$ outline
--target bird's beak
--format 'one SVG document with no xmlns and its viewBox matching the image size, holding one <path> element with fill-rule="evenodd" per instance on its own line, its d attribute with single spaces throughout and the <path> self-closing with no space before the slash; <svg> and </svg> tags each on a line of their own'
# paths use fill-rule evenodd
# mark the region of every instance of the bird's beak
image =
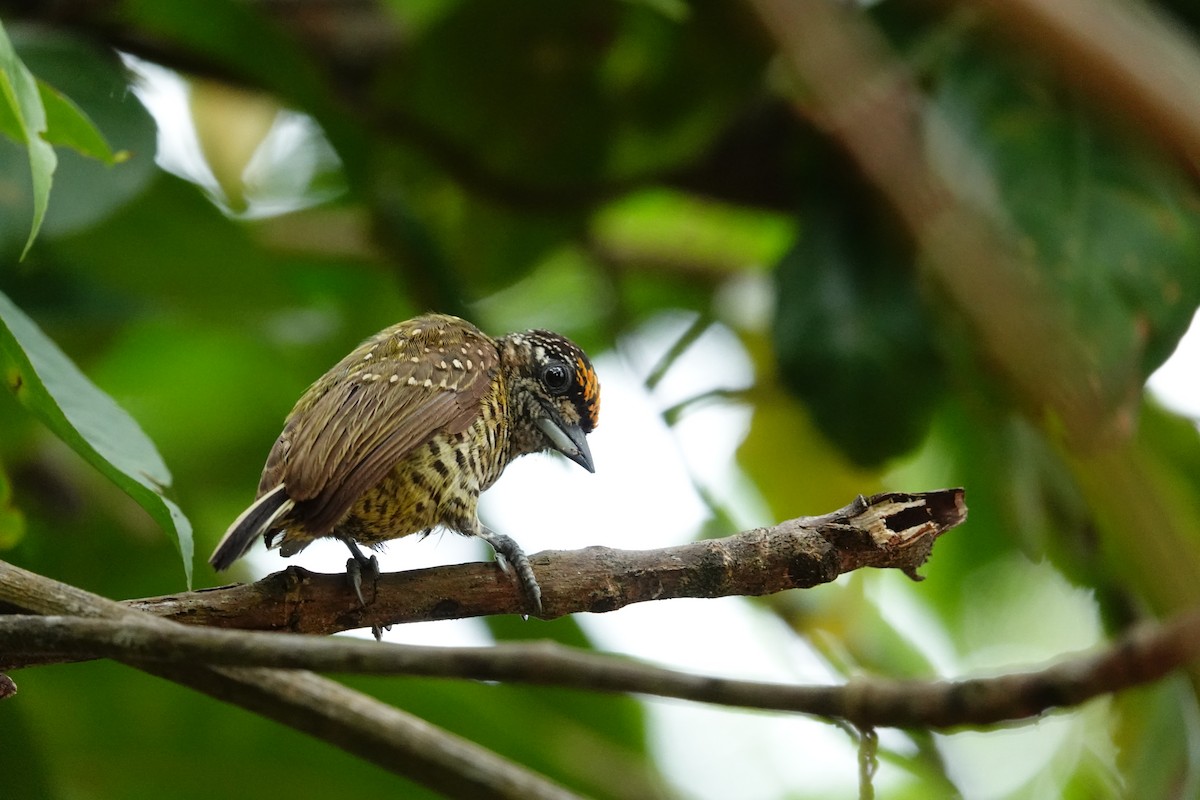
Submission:
<svg viewBox="0 0 1200 800">
<path fill-rule="evenodd" d="M 557 415 L 551 415 L 540 417 L 536 423 L 540 430 L 547 436 L 554 448 L 571 460 L 590 472 L 595 473 L 591 452 L 586 440 L 586 435 L 578 424 L 565 423 L 557 419 Z"/>
</svg>

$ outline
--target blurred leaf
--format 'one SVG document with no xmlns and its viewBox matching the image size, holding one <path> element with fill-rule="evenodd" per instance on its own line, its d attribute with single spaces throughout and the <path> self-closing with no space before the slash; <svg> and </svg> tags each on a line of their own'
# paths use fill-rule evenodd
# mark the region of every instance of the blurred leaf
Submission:
<svg viewBox="0 0 1200 800">
<path fill-rule="evenodd" d="M 490 331 L 510 331 L 535 328 L 554 330 L 567 334 L 589 353 L 598 353 L 601 348 L 608 345 L 607 337 L 597 337 L 596 332 L 602 325 L 614 302 L 609 284 L 601 276 L 597 267 L 577 248 L 568 248 L 552 253 L 534 266 L 529 275 L 500 291 L 492 293 L 472 305 L 482 325 L 485 321 Z M 578 302 L 577 298 L 586 298 L 586 302 Z"/>
<path fill-rule="evenodd" d="M 961 176 L 977 201 L 1011 224 L 1026 252 L 1043 270 L 1040 277 L 1061 300 L 1062 313 L 1082 343 L 1088 366 L 1116 404 L 1125 402 L 1173 350 L 1200 303 L 1200 228 L 1200 191 L 1174 161 L 1151 149 L 1133 128 L 1116 127 L 1084 105 L 1076 95 L 1058 85 L 1045 68 L 1006 55 L 1003 59 L 969 38 L 935 72 L 935 102 L 959 139 L 936 140 L 932 149 L 944 171 Z"/>
<path fill-rule="evenodd" d="M 702 280 L 683 271 L 678 273 L 660 269 L 661 265 L 644 265 L 635 260 L 626 265 L 619 276 L 620 310 L 631 320 L 641 320 L 650 319 L 660 312 L 686 310 L 694 312 L 711 313 L 712 308 L 714 281 Z"/>
<path fill-rule="evenodd" d="M 1193 470 L 1200 461 L 1200 435 L 1193 424 L 1146 402 L 1139 410 L 1139 426 L 1130 441 L 1098 452 L 1074 455 L 1072 466 L 1095 521 L 1097 531 L 1095 547 L 1102 548 L 1107 580 L 1125 592 L 1133 592 L 1138 602 L 1163 615 L 1193 607 L 1200 598 L 1200 475 Z M 1193 669 L 1193 680 L 1200 683 L 1200 673 Z"/>
<path fill-rule="evenodd" d="M 351 793 L 367 797 L 395 796 L 413 800 L 434 800 L 438 795 L 307 735 L 164 680 L 158 680 L 116 662 L 98 661 L 80 665 L 46 667 L 18 672 L 21 691 L 14 701 L 22 704 L 31 745 L 36 745 L 39 759 L 17 770 L 15 781 L 5 772 L 6 797 L 52 798 L 63 797 L 157 800 L 168 786 L 171 800 L 211 800 L 215 798 L 253 797 L 332 798 Z M 13 758 L 32 749 L 8 741 L 10 734 L 26 741 L 22 727 L 11 728 L 6 715 L 2 751 L 13 750 Z M 37 766 L 47 764 L 55 791 L 23 793 L 20 789 L 39 786 Z M 197 759 L 221 767 L 197 770 Z M 7 753 L 0 753 L 0 767 L 13 764 Z M 280 757 L 263 758 L 269 752 Z"/>
<path fill-rule="evenodd" d="M 1189 730 L 1200 723 L 1195 696 L 1183 676 L 1176 676 L 1152 686 L 1140 687 L 1123 692 L 1115 697 L 1114 741 L 1118 748 L 1122 771 L 1126 779 L 1126 796 L 1147 798 L 1196 797 L 1200 791 L 1200 781 L 1192 765 L 1196 757 Z"/>
<path fill-rule="evenodd" d="M 45 798 L 62 796 L 61 788 L 53 778 L 48 765 L 55 762 L 48 759 L 34 733 L 37 728 L 36 719 L 25 706 L 25 676 L 29 673 L 23 672 L 18 675 L 18 695 L 6 701 L 4 706 L 5 724 L 4 747 L 0 747 L 0 774 L 5 775 L 6 793 L 14 797 Z"/>
<path fill-rule="evenodd" d="M 455 207 L 453 215 L 439 220 L 438 240 L 444 243 L 447 257 L 461 272 L 474 297 L 482 297 L 509 286 L 532 272 L 537 265 L 569 242 L 582 224 L 582 216 L 577 214 L 534 215 L 518 214 L 509 209 L 480 201 L 464 194 L 463 202 Z"/>
<path fill-rule="evenodd" d="M 650 189 L 627 195 L 601 209 L 592 219 L 592 236 L 607 249 L 638 253 L 647 258 L 693 265 L 698 271 L 710 267 L 715 280 L 724 277 L 723 273 L 746 268 L 763 268 L 778 261 L 795 238 L 795 222 L 789 216 L 749 209 L 679 192 L 659 189 Z"/>
<path fill-rule="evenodd" d="M 130 89 L 127 74 L 116 54 L 84 39 L 43 28 L 22 27 L 13 31 L 13 42 L 25 63 L 41 78 L 44 97 L 48 91 L 63 98 L 64 102 L 47 105 L 52 129 L 46 136 L 54 143 L 72 146 L 57 152 L 57 167 L 54 174 L 55 200 L 46 213 L 40 236 L 47 241 L 97 224 L 142 190 L 157 171 L 154 159 L 157 132 L 153 120 Z M 13 247 L 22 236 L 33 200 L 27 185 L 15 182 L 15 176 L 28 174 L 28 165 L 17 160 L 13 151 L 0 146 L 0 184 L 13 180 L 0 194 L 0 254 Z M 119 163 L 75 151 L 75 145 L 109 155 Z M 55 118 L 61 118 L 71 135 L 57 138 Z M 115 142 L 120 152 L 112 153 L 107 142 Z M 94 124 L 95 138 L 84 129 Z"/>
<path fill-rule="evenodd" d="M 222 214 L 194 185 L 159 172 L 146 192 L 116 212 L 105 224 L 53 242 L 58 267 L 80 283 L 94 282 L 139 307 L 227 318 L 236 310 L 257 310 L 261 315 L 275 306 L 296 303 L 298 293 L 289 290 L 285 265 L 287 261 L 257 247 L 247 227 Z M 129 258 L 128 244 L 137 241 L 138 258 Z M 101 299 L 100 310 L 113 307 L 112 297 Z M 353 273 L 343 265 L 340 272 Z"/>
<path fill-rule="evenodd" d="M 892 609 L 882 608 L 867 596 L 867 589 L 880 581 L 909 580 L 902 577 L 857 573 L 843 581 L 811 591 L 787 593 L 768 597 L 761 600 L 838 673 L 848 678 L 864 674 L 886 675 L 897 678 L 926 679 L 939 674 L 928 656 L 918 648 L 911 631 L 897 628 L 888 618 L 896 618 Z"/>
<path fill-rule="evenodd" d="M 719 131 L 730 109 L 741 105 L 757 82 L 766 56 L 755 48 L 757 32 L 737 10 L 720 3 L 693 8 L 687 24 L 677 24 L 643 5 L 588 2 L 567 5 L 546 0 L 521 6 L 521 13 L 489 3 L 462 3 L 424 30 L 395 71 L 381 75 L 377 85 L 387 105 L 402 110 L 411 136 L 425 150 L 438 150 L 447 168 L 482 179 L 481 172 L 501 176 L 523 187 L 557 187 L 564 202 L 588 202 L 600 182 L 666 168 L 700 152 Z M 462 52 L 474 53 L 468 62 L 459 57 Z"/>
<path fill-rule="evenodd" d="M 196 492 L 213 488 L 212 464 L 224 464 L 222 472 L 234 486 L 239 478 L 243 492 L 251 492 L 272 439 L 262 433 L 278 425 L 306 385 L 328 365 L 311 366 L 301 360 L 298 348 L 257 340 L 229 325 L 182 323 L 179 319 L 151 318 L 127 326 L 103 356 L 90 362 L 89 373 L 137 419 L 172 467 L 181 502 Z M 285 349 L 299 364 L 280 363 Z M 198 531 L 204 527 L 195 513 L 191 515 Z"/>
<path fill-rule="evenodd" d="M 107 395 L 97 388 L 39 328 L 4 295 L 0 293 L 0 343 L 7 360 L 5 380 L 9 389 L 62 440 L 138 502 L 166 530 L 176 534 L 187 583 L 191 587 L 193 548 L 191 525 L 179 508 L 162 493 L 171 483 L 170 474 L 154 446 L 134 420 Z"/>
<path fill-rule="evenodd" d="M 831 157 L 825 161 L 819 185 L 830 187 L 806 206 L 800 240 L 776 267 L 777 304 L 773 336 L 782 383 L 808 406 L 819 429 L 855 463 L 871 467 L 912 449 L 922 437 L 945 388 L 945 366 L 932 338 L 927 310 L 916 285 L 913 247 L 871 192 L 857 181 L 843 160 Z"/>
<path fill-rule="evenodd" d="M 746 339 L 755 363 L 758 381 L 746 398 L 754 404 L 750 429 L 737 452 L 738 463 L 754 481 L 756 487 L 769 506 L 773 519 L 787 519 L 840 507 L 859 493 L 869 494 L 882 488 L 879 473 L 853 463 L 818 430 L 809 413 L 769 377 L 772 370 L 765 342 Z"/>
<path fill-rule="evenodd" d="M 121 7 L 123 17 L 132 25 L 221 65 L 232 74 L 241 76 L 247 83 L 277 94 L 288 103 L 296 105 L 317 119 L 341 158 L 351 181 L 362 185 L 368 183 L 374 165 L 368 157 L 374 150 L 366 144 L 365 133 L 332 91 L 311 54 L 305 52 L 297 38 L 281 30 L 255 7 L 235 0 L 175 0 L 165 3 L 154 0 L 127 0 Z"/>
<path fill-rule="evenodd" d="M 224 64 L 255 82 L 277 90 L 285 90 L 288 96 L 304 105 L 321 106 L 327 99 L 327 93 L 312 61 L 294 40 L 286 35 L 252 7 L 232 0 L 176 0 L 170 3 L 161 3 L 154 0 L 127 0 L 121 9 L 130 22 L 154 32 L 177 45 L 183 44 Z"/>
<path fill-rule="evenodd" d="M 236 213 L 244 212 L 248 205 L 245 182 L 246 169 L 279 117 L 281 108 L 275 99 L 260 92 L 254 92 L 213 81 L 196 79 L 190 83 L 189 104 L 200 148 L 230 208 Z"/>
<path fill-rule="evenodd" d="M 57 161 L 53 148 L 42 136 L 47 127 L 47 117 L 35 79 L 18 57 L 2 24 L 0 24 L 0 95 L 8 111 L 5 115 L 4 130 L 12 136 L 14 120 L 17 141 L 26 145 L 32 178 L 33 206 L 32 226 L 22 252 L 22 258 L 32 245 L 43 222 L 48 204 L 50 188 Z"/>
<path fill-rule="evenodd" d="M 677 22 L 683 22 L 690 16 L 691 10 L 687 0 L 625 0 L 628 2 L 641 5 L 654 10 L 670 20 Z"/>
<path fill-rule="evenodd" d="M 423 34 L 425 29 L 434 24 L 444 16 L 454 11 L 467 0 L 384 0 L 391 15 L 405 30 L 410 31 L 416 36 Z"/>
<path fill-rule="evenodd" d="M 542 706 L 549 710 L 561 708 L 564 703 L 570 703 L 573 717 L 616 746 L 634 751 L 644 751 L 647 744 L 645 738 L 645 714 L 640 702 L 626 695 L 584 694 L 541 687 L 514 688 L 527 696 L 522 702 Z M 577 620 L 569 616 L 553 620 L 524 620 L 514 615 L 486 617 L 485 622 L 497 641 L 550 640 L 570 647 L 587 650 L 596 650 Z"/>
<path fill-rule="evenodd" d="M 16 105 L 8 101 L 8 96 L 5 92 L 5 102 L 0 102 L 0 132 L 17 143 L 25 143 L 25 133 L 22 126 L 22 121 L 18 114 L 19 110 Z"/>
<path fill-rule="evenodd" d="M 45 137 L 51 144 L 69 147 L 83 155 L 111 165 L 124 161 L 130 156 L 124 151 L 114 153 L 99 130 L 83 110 L 71 99 L 43 81 L 38 81 L 39 93 L 46 112 L 47 126 Z"/>
<path fill-rule="evenodd" d="M 613 800 L 638 800 L 660 796 L 655 770 L 638 740 L 622 742 L 591 723 L 607 709 L 619 711 L 636 702 L 626 697 L 545 688 L 415 679 L 351 678 L 347 682 L 384 700 L 482 745 L 554 779 L 585 796 Z"/>
<path fill-rule="evenodd" d="M 0 551 L 12 548 L 18 544 L 25 534 L 25 519 L 22 511 L 12 503 L 12 485 L 4 469 L 0 466 Z"/>
</svg>

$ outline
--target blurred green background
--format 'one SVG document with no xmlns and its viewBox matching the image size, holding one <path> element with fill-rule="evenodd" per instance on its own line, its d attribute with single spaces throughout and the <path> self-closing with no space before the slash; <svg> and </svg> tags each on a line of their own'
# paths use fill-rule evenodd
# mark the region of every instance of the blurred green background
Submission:
<svg viewBox="0 0 1200 800">
<path fill-rule="evenodd" d="M 929 140 L 940 176 L 1019 243 L 1031 281 L 1083 358 L 1107 424 L 1082 443 L 1058 408 L 1033 402 L 978 332 L 979 309 L 957 306 L 891 208 L 836 143 L 799 113 L 770 40 L 748 6 L 725 1 L 244 3 L 233 0 L 34 4 L 0 1 L 0 20 L 29 71 L 77 103 L 124 160 L 111 166 L 60 146 L 48 212 L 36 243 L 21 260 L 34 211 L 27 148 L 0 137 L 0 288 L 141 425 L 174 476 L 169 494 L 195 526 L 197 588 L 222 583 L 203 560 L 249 498 L 282 419 L 304 387 L 369 333 L 428 309 L 465 315 L 489 332 L 548 326 L 571 336 L 595 358 L 605 390 L 596 483 L 572 475 L 568 501 L 606 510 L 564 540 L 559 472 L 531 472 L 493 512 L 528 552 L 551 546 L 649 546 L 834 510 L 860 493 L 965 486 L 971 519 L 940 542 L 920 584 L 889 574 L 853 574 L 828 587 L 756 600 L 664 604 L 603 620 L 490 621 L 470 635 L 498 639 L 551 637 L 674 663 L 693 670 L 807 681 L 862 675 L 926 677 L 1009 672 L 1102 642 L 1138 619 L 1191 607 L 1200 593 L 1200 440 L 1192 421 L 1160 407 L 1142 387 L 1175 348 L 1200 304 L 1200 199 L 1193 173 L 1119 114 L 1095 103 L 972 11 L 882 1 L 862 13 L 911 71 L 940 124 Z M 424 796 L 421 789 L 272 723 L 112 663 L 20 670 L 20 695 L 0 706 L 0 793 L 5 797 Z M 855 792 L 854 746 L 840 729 L 814 722 L 580 693 L 406 679 L 370 679 L 351 683 L 596 797 L 827 797 Z M 883 731 L 881 798 L 1198 797 L 1196 676 L 1186 675 L 1021 727 L 947 735 Z M 164 594 L 186 588 L 173 537 L 5 393 L 0 396 L 0 558 L 115 599 Z M 602 476 L 640 466 L 654 471 L 637 497 Z M 1187 37 L 1199 20 L 1187 3 L 1160 3 Z"/>
</svg>

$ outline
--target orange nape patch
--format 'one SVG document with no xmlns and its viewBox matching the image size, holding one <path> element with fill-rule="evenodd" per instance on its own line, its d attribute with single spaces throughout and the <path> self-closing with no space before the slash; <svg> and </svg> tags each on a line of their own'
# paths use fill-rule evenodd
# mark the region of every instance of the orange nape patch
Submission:
<svg viewBox="0 0 1200 800">
<path fill-rule="evenodd" d="M 591 425 L 594 429 L 598 423 L 600 403 L 600 390 L 598 378 L 593 368 L 582 358 L 577 358 L 577 368 L 580 379 L 584 401 L 587 407 Z"/>
</svg>

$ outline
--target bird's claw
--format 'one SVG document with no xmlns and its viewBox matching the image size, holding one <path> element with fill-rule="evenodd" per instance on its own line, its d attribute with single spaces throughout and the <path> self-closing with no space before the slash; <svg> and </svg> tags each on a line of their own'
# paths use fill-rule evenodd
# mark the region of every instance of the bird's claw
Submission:
<svg viewBox="0 0 1200 800">
<path fill-rule="evenodd" d="M 540 587 L 528 558 L 514 540 L 507 536 L 486 529 L 479 535 L 492 546 L 496 553 L 497 561 L 501 568 L 515 583 L 521 596 L 523 609 L 522 618 L 527 620 L 530 615 L 539 616 L 543 613 L 542 596 Z"/>
<path fill-rule="evenodd" d="M 346 566 L 347 578 L 357 597 L 361 607 L 365 608 L 367 604 L 362 589 L 363 576 L 364 572 L 374 581 L 379 577 L 380 571 L 377 556 L 372 556 L 362 561 L 353 557 L 348 560 Z"/>
<path fill-rule="evenodd" d="M 353 541 L 345 540 L 352 554 L 346 565 L 347 578 L 356 595 L 361 607 L 365 608 L 367 604 L 362 590 L 363 574 L 367 574 L 374 583 L 381 573 L 377 556 L 373 555 L 366 557 Z M 371 626 L 372 634 L 377 641 L 381 641 L 383 628 L 390 630 L 392 625 L 382 626 L 375 624 Z"/>
</svg>

